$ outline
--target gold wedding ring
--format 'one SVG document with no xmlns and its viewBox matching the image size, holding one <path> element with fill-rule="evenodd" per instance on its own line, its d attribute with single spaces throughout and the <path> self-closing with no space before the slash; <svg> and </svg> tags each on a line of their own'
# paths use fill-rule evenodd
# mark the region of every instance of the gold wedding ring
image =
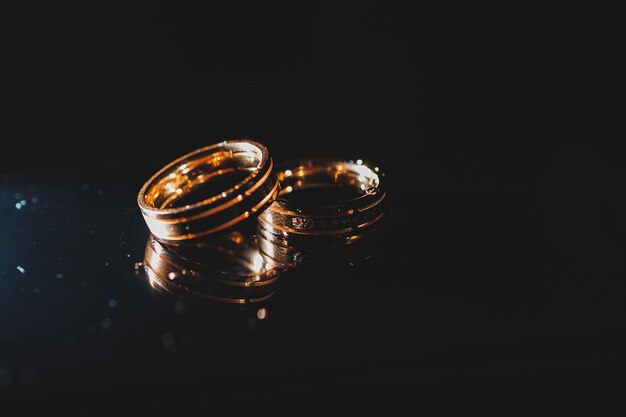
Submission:
<svg viewBox="0 0 626 417">
<path fill-rule="evenodd" d="M 270 239 L 274 236 L 285 238 L 293 238 L 293 236 L 322 236 L 349 237 L 369 228 L 379 221 L 384 215 L 384 204 L 386 193 L 382 180 L 384 176 L 379 167 L 365 163 L 361 160 L 351 161 L 313 159 L 287 163 L 277 168 L 281 189 L 278 199 L 258 217 L 258 232 L 263 238 Z M 351 187 L 360 194 L 354 198 L 332 204 L 317 204 L 307 205 L 290 202 L 287 197 L 289 193 L 303 189 L 325 187 Z"/>
<path fill-rule="evenodd" d="M 138 196 L 138 204 L 151 233 L 159 240 L 166 243 L 178 243 L 195 239 L 226 230 L 259 212 L 272 203 L 278 194 L 279 183 L 266 147 L 259 143 L 247 140 L 230 140 L 197 150 L 178 159 L 166 166 L 149 179 L 141 189 Z M 245 178 L 233 186 L 198 202 L 182 204 L 184 198 L 208 182 L 218 180 L 221 176 L 242 172 L 246 174 Z"/>
</svg>

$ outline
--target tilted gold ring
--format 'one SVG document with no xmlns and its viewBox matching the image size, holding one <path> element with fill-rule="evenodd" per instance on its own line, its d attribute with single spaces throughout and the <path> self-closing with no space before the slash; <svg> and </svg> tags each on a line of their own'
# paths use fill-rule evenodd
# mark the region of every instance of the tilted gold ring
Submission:
<svg viewBox="0 0 626 417">
<path fill-rule="evenodd" d="M 267 148 L 259 143 L 247 140 L 229 140 L 197 150 L 178 159 L 164 167 L 148 180 L 138 193 L 138 205 L 151 232 L 157 239 L 167 243 L 178 243 L 195 239 L 226 230 L 259 212 L 274 201 L 278 193 L 279 185 Z M 218 179 L 222 176 L 238 172 L 246 173 L 245 178 L 233 186 L 198 202 L 183 204 L 184 198 L 204 184 Z"/>
<path fill-rule="evenodd" d="M 284 164 L 277 168 L 281 189 L 278 199 L 258 216 L 259 230 L 267 239 L 268 233 L 278 236 L 306 235 L 325 236 L 350 236 L 378 222 L 384 216 L 384 204 L 386 193 L 382 180 L 384 176 L 379 167 L 365 163 L 361 160 L 351 161 L 312 159 Z M 292 202 L 287 198 L 289 193 L 302 189 L 324 187 L 351 187 L 360 194 L 356 197 L 333 204 L 301 204 Z"/>
</svg>

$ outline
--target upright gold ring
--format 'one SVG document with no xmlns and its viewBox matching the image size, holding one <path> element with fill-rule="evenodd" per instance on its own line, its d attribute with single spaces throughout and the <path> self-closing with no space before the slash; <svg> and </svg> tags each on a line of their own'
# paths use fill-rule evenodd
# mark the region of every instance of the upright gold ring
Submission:
<svg viewBox="0 0 626 417">
<path fill-rule="evenodd" d="M 278 193 L 279 183 L 267 148 L 259 143 L 247 140 L 229 140 L 194 151 L 170 163 L 151 177 L 140 190 L 137 201 L 145 221 L 154 237 L 166 243 L 178 243 L 195 239 L 226 230 L 252 216 L 273 202 Z M 245 178 L 235 185 L 216 194 L 197 202 L 182 205 L 179 201 L 203 184 L 234 172 L 248 172 Z"/>
<path fill-rule="evenodd" d="M 277 168 L 281 189 L 278 199 L 258 217 L 258 231 L 261 236 L 271 240 L 273 236 L 280 236 L 292 239 L 296 236 L 310 235 L 343 237 L 352 235 L 373 225 L 383 217 L 386 192 L 384 188 L 383 175 L 379 167 L 371 165 L 360 160 L 352 161 L 315 159 L 286 163 Z M 286 197 L 289 193 L 301 189 L 323 187 L 352 187 L 361 194 L 357 197 L 334 204 L 302 205 L 288 201 Z"/>
</svg>

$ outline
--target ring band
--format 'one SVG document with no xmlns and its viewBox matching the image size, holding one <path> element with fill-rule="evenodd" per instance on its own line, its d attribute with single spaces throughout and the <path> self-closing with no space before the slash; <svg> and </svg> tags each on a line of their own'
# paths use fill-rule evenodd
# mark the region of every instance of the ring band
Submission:
<svg viewBox="0 0 626 417">
<path fill-rule="evenodd" d="M 385 176 L 378 167 L 369 165 L 361 160 L 353 161 L 344 161 L 316 159 L 287 163 L 277 168 L 277 175 L 281 185 L 280 197 L 258 217 L 259 231 L 279 236 L 300 235 L 331 236 L 349 236 L 378 222 L 384 215 L 384 202 L 386 195 L 381 179 Z M 298 189 L 329 187 L 329 186 L 352 187 L 362 195 L 355 198 L 335 204 L 311 206 L 301 205 L 287 201 L 284 196 Z"/>
<path fill-rule="evenodd" d="M 230 140 L 197 150 L 180 158 L 164 167 L 148 180 L 141 189 L 138 196 L 138 205 L 151 232 L 157 239 L 167 243 L 173 243 L 191 240 L 225 230 L 245 220 L 272 203 L 278 194 L 279 183 L 266 147 L 256 142 L 245 140 Z M 231 188 L 196 203 L 177 206 L 181 199 L 208 182 L 236 172 L 249 172 L 245 178 Z"/>
</svg>

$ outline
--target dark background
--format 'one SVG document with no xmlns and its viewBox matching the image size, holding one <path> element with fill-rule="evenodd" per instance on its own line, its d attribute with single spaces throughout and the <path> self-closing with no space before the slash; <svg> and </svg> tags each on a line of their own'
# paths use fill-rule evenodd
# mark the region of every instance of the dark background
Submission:
<svg viewBox="0 0 626 417">
<path fill-rule="evenodd" d="M 1 388 L 2 401 L 22 407 L 32 403 L 90 410 L 97 406 L 118 411 L 209 408 L 215 406 L 276 408 L 341 403 L 355 408 L 462 404 L 521 408 L 548 398 L 560 406 L 618 399 L 625 369 L 626 234 L 623 155 L 614 147 L 584 143 L 557 126 L 543 124 L 559 112 L 555 96 L 577 97 L 566 73 L 556 69 L 561 50 L 571 47 L 564 35 L 535 41 L 524 26 L 509 27 L 508 17 L 489 30 L 477 23 L 456 32 L 430 28 L 423 12 L 367 0 L 356 5 L 273 5 L 230 2 L 226 5 L 145 3 L 24 6 L 13 12 L 8 41 L 9 105 L 1 159 L 0 253 L 1 311 L 0 368 L 12 381 Z M 141 260 L 148 232 L 133 201 L 141 184 L 167 161 L 201 146 L 235 137 L 254 138 L 266 144 L 277 161 L 300 156 L 336 156 L 374 158 L 387 170 L 392 203 L 386 249 L 368 266 L 332 272 L 301 272 L 287 279 L 269 307 L 269 320 L 256 323 L 253 312 L 199 305 L 180 313 L 175 301 L 155 295 L 134 272 L 133 263 Z M 162 343 L 165 334 L 174 335 L 176 353 Z M 571 119 L 564 126 L 577 128 L 581 120 Z M 424 56 L 429 62 L 429 78 L 424 77 Z M 26 208 L 14 208 L 21 198 L 28 199 Z M 114 310 L 106 304 L 111 297 L 120 303 Z M 113 320 L 110 328 L 101 327 L 104 317 Z"/>
<path fill-rule="evenodd" d="M 12 107 L 20 116 L 20 127 L 7 160 L 11 168 L 20 168 L 23 157 L 61 170 L 67 162 L 90 168 L 94 163 L 130 166 L 183 153 L 224 138 L 253 137 L 276 147 L 277 156 L 293 154 L 295 146 L 310 148 L 310 153 L 325 153 L 328 146 L 353 153 L 355 147 L 379 154 L 393 152 L 379 144 L 393 137 L 405 142 L 422 140 L 423 76 L 416 16 L 372 1 L 351 6 L 275 5 L 234 1 L 208 5 L 201 2 L 130 2 L 114 6 L 106 2 L 84 5 L 35 7 L 20 11 L 22 18 L 12 34 L 15 41 L 9 67 L 15 71 L 17 93 Z"/>
</svg>

